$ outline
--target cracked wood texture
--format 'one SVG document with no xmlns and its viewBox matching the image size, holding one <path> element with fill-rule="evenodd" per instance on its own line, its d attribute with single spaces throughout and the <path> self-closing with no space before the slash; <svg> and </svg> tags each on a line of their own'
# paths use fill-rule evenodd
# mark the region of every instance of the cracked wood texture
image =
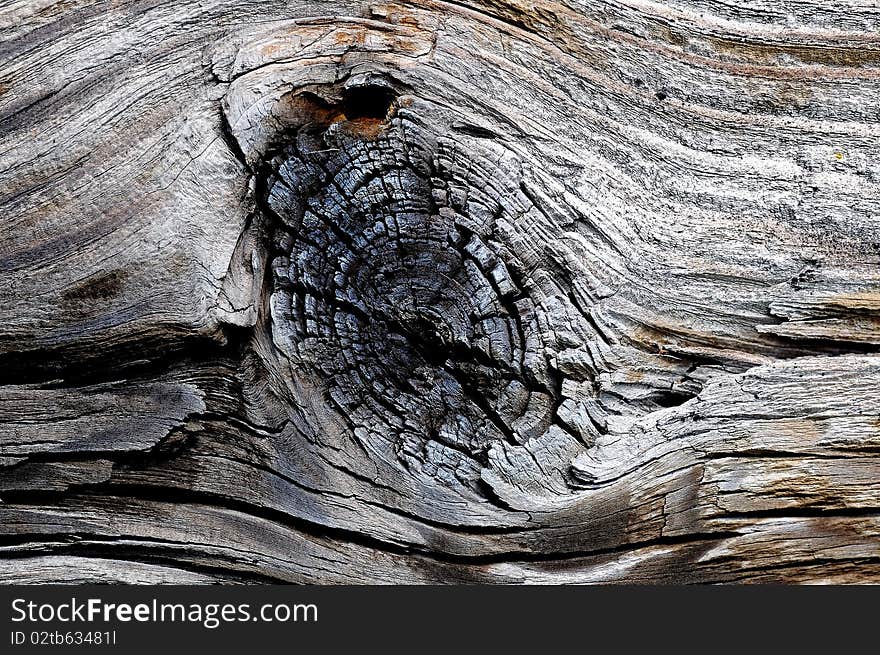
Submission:
<svg viewBox="0 0 880 655">
<path fill-rule="evenodd" d="M 684 582 L 879 582 L 880 564 L 880 14 L 871 0 L 698 0 L 337 2 L 8 0 L 0 5 L 0 576 L 3 582 L 637 583 Z"/>
</svg>

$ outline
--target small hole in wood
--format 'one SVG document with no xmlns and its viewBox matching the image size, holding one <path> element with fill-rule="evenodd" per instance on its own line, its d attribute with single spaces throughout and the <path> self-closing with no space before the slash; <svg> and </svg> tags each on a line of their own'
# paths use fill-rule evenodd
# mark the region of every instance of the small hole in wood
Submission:
<svg viewBox="0 0 880 655">
<path fill-rule="evenodd" d="M 394 102 L 395 94 L 391 89 L 376 85 L 369 85 L 350 88 L 344 91 L 342 101 L 342 108 L 346 118 L 351 121 L 361 118 L 369 118 L 383 120 L 387 118 Z"/>
</svg>

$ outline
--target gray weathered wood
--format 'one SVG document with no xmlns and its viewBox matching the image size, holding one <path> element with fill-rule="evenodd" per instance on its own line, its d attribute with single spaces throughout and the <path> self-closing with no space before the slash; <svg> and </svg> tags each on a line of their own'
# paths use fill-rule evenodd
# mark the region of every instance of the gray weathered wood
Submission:
<svg viewBox="0 0 880 655">
<path fill-rule="evenodd" d="M 880 12 L 864 0 L 523 2 L 268 2 L 126 0 L 110 3 L 21 0 L 0 4 L 0 528 L 0 580 L 8 582 L 706 582 L 880 582 Z"/>
</svg>

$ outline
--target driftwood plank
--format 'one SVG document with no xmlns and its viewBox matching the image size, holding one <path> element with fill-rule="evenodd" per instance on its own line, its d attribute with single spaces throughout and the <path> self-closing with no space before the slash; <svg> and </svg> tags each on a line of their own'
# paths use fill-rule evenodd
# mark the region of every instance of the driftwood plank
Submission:
<svg viewBox="0 0 880 655">
<path fill-rule="evenodd" d="M 873 582 L 880 580 L 880 60 L 880 15 L 864 2 L 536 2 L 266 2 L 125 0 L 109 3 L 24 1 L 0 6 L 0 395 L 0 579 L 6 582 L 320 582 L 324 583 Z"/>
</svg>

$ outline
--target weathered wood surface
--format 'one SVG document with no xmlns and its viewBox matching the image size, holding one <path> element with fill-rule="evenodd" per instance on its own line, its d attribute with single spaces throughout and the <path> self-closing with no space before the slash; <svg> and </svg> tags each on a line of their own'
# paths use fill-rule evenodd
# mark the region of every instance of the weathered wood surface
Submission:
<svg viewBox="0 0 880 655">
<path fill-rule="evenodd" d="M 0 15 L 0 580 L 167 582 L 878 582 L 880 573 L 880 11 L 868 0 L 522 2 L 503 0 L 401 3 L 320 2 L 5 0 Z"/>
</svg>

